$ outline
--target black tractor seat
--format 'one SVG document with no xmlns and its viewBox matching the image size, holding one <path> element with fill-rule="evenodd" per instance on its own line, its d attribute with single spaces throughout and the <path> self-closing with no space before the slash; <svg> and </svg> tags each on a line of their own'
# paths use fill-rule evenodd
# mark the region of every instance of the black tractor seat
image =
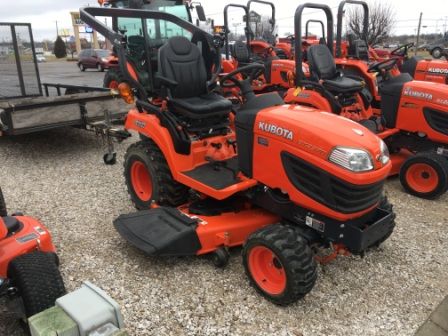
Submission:
<svg viewBox="0 0 448 336">
<path fill-rule="evenodd" d="M 248 64 L 251 62 L 250 53 L 248 47 L 245 42 L 240 41 L 236 41 L 233 46 L 232 52 L 232 56 L 242 65 L 244 64 Z"/>
<path fill-rule="evenodd" d="M 173 98 L 168 101 L 168 106 L 173 109 L 177 112 L 186 116 L 192 119 L 201 119 L 209 117 L 224 116 L 228 115 L 230 110 L 231 103 L 230 101 L 215 93 L 208 93 L 200 96 L 188 98 Z"/>
<path fill-rule="evenodd" d="M 348 50 L 348 56 L 353 57 L 353 58 L 369 62 L 369 48 L 365 40 L 357 39 L 351 41 Z"/>
<path fill-rule="evenodd" d="M 361 91 L 365 85 L 361 82 L 344 76 L 339 76 L 334 79 L 330 80 L 328 79 L 323 81 L 322 83 L 325 88 L 332 92 L 343 93 L 355 93 Z"/>
<path fill-rule="evenodd" d="M 244 42 L 240 41 L 236 41 L 233 47 L 233 51 L 232 55 L 238 62 L 239 67 L 245 66 L 253 63 L 257 63 L 264 64 L 265 67 L 264 76 L 268 84 L 271 80 L 271 76 L 272 62 L 277 59 L 281 58 L 277 56 L 269 56 L 265 58 L 258 56 L 251 55 L 249 50 L 247 46 Z"/>
<path fill-rule="evenodd" d="M 327 46 L 319 44 L 320 45 L 314 45 L 309 48 L 307 54 L 309 62 L 311 74 L 318 80 L 321 80 L 324 87 L 331 92 L 336 94 L 343 93 L 355 93 L 361 91 L 365 84 L 362 82 L 344 76 L 344 74 L 337 70 L 333 56 Z"/>
<path fill-rule="evenodd" d="M 198 47 L 186 38 L 181 36 L 176 36 L 169 39 L 167 43 L 159 49 L 158 66 L 159 73 L 162 78 L 166 78 L 176 84 L 168 87 L 168 108 L 173 112 L 187 117 L 193 119 L 203 119 L 209 117 L 227 117 L 230 112 L 232 105 L 230 101 L 219 95 L 208 91 L 207 84 L 207 70 L 202 56 Z"/>
</svg>

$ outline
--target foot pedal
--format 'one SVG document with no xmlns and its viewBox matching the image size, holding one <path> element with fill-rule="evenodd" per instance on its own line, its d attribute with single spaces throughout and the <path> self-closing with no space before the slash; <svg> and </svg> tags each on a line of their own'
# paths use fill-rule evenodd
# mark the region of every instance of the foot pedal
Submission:
<svg viewBox="0 0 448 336">
<path fill-rule="evenodd" d="M 194 255 L 202 248 L 198 237 L 196 231 L 198 220 L 190 218 L 176 208 L 160 207 L 130 214 L 120 215 L 114 222 L 114 226 L 123 238 L 136 247 L 149 255 L 166 256 L 177 256 Z"/>
</svg>

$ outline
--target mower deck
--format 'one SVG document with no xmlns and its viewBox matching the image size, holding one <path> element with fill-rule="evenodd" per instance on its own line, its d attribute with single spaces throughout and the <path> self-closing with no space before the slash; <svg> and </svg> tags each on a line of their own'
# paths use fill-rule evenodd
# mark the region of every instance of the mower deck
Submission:
<svg viewBox="0 0 448 336">
<path fill-rule="evenodd" d="M 212 206 L 221 203 L 214 200 L 210 203 L 205 199 L 180 208 L 160 207 L 119 216 L 114 222 L 114 226 L 121 236 L 136 247 L 149 255 L 166 256 L 175 256 L 198 255 L 212 252 L 221 247 L 229 247 L 242 245 L 250 233 L 261 227 L 278 222 L 280 218 L 260 208 L 245 209 L 241 208 L 230 210 L 225 207 L 214 207 L 215 212 L 208 210 L 204 213 L 201 209 L 206 206 Z"/>
</svg>

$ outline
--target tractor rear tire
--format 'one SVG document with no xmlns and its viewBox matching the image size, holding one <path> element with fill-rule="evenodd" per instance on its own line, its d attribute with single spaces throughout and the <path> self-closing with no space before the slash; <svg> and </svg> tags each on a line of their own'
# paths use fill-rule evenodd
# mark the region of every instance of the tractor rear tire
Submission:
<svg viewBox="0 0 448 336">
<path fill-rule="evenodd" d="M 173 206 L 175 207 L 185 203 L 188 199 L 189 193 L 189 188 L 173 179 L 169 166 L 163 154 L 156 144 L 152 140 L 149 139 L 132 144 L 128 149 L 125 155 L 124 166 L 124 175 L 128 191 L 136 208 L 140 210 L 149 209 L 153 201 L 161 205 Z"/>
<path fill-rule="evenodd" d="M 427 199 L 434 199 L 439 197 L 448 190 L 448 161 L 443 157 L 435 153 L 428 152 L 424 152 L 415 155 L 407 159 L 403 164 L 400 170 L 400 181 L 405 190 L 412 195 Z"/>
<path fill-rule="evenodd" d="M 63 280 L 57 266 L 56 260 L 53 253 L 46 253 L 38 251 L 22 255 L 12 260 L 9 265 L 8 270 L 8 277 L 11 281 L 12 285 L 17 288 L 19 296 L 22 298 L 25 310 L 26 317 L 32 316 L 44 310 L 54 306 L 56 299 L 66 294 Z"/>
<path fill-rule="evenodd" d="M 2 191 L 1 187 L 0 186 L 0 217 L 4 217 L 7 216 L 7 211 L 6 204 Z"/>
<path fill-rule="evenodd" d="M 307 240 L 299 234 L 297 230 L 290 226 L 282 224 L 275 224 L 263 228 L 251 234 L 247 240 L 243 248 L 243 264 L 247 275 L 251 284 L 259 293 L 272 302 L 279 305 L 288 305 L 293 303 L 304 297 L 313 288 L 317 278 L 317 265 L 312 251 L 308 244 Z"/>
<path fill-rule="evenodd" d="M 103 82 L 103 87 L 113 89 L 118 89 L 118 85 L 123 82 L 127 82 L 119 69 L 109 69 L 106 73 Z"/>
</svg>

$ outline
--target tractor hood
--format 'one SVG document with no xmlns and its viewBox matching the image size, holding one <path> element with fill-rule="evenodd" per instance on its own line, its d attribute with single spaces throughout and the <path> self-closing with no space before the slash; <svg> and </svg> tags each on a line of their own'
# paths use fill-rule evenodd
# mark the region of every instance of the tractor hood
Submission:
<svg viewBox="0 0 448 336">
<path fill-rule="evenodd" d="M 364 150 L 368 152 L 372 158 L 378 158 L 381 154 L 381 141 L 377 136 L 361 125 L 355 122 L 328 112 L 318 111 L 316 109 L 300 106 L 288 105 L 284 105 L 265 109 L 258 113 L 254 127 L 254 133 L 258 136 L 282 141 L 292 146 L 297 147 L 304 151 L 327 160 L 332 151 L 336 147 L 345 147 Z M 377 169 L 383 166 L 375 159 Z"/>
<path fill-rule="evenodd" d="M 440 105 L 440 108 L 444 111 L 448 108 L 448 85 L 442 85 L 438 83 L 432 82 L 416 81 L 412 81 L 405 84 L 403 90 L 403 97 L 409 99 L 415 99 L 438 105 Z"/>
</svg>

